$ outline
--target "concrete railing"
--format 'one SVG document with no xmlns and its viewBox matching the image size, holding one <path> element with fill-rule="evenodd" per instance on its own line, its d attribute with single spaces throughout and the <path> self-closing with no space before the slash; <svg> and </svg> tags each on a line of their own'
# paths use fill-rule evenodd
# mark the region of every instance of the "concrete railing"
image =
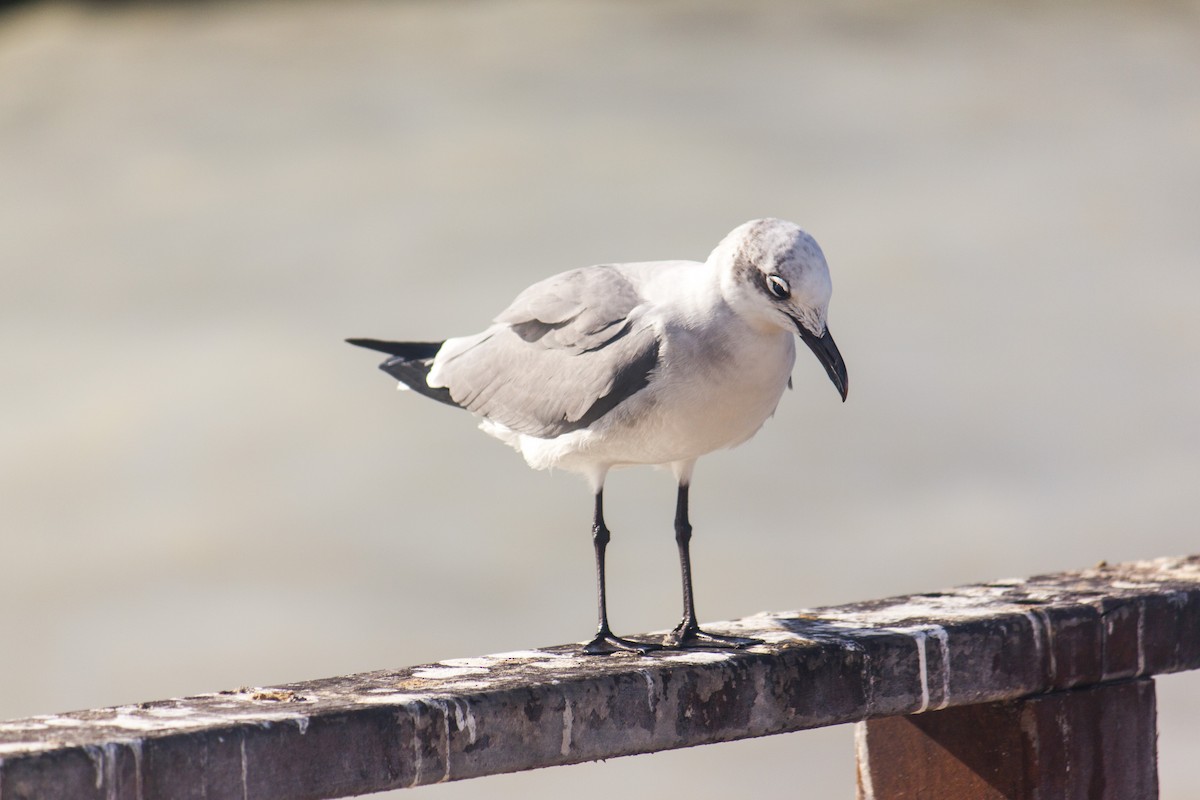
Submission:
<svg viewBox="0 0 1200 800">
<path fill-rule="evenodd" d="M 648 655 L 582 656 L 575 645 L 451 660 L 431 665 L 11 721 L 0 723 L 0 799 L 329 798 L 860 721 L 857 740 L 859 798 L 1151 798 L 1157 796 L 1154 689 L 1151 675 L 1200 668 L 1200 556 L 1155 560 L 801 612 L 763 614 L 710 628 L 764 639 L 766 644 L 739 651 L 659 651 Z"/>
</svg>

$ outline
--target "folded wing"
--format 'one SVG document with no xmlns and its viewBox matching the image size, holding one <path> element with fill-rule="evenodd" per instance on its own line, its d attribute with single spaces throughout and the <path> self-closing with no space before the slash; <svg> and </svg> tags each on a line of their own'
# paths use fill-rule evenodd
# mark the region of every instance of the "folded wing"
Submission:
<svg viewBox="0 0 1200 800">
<path fill-rule="evenodd" d="M 551 277 L 524 290 L 487 331 L 475 336 L 448 340 L 438 352 L 428 378 L 429 387 L 447 389 L 455 403 L 515 431 L 540 438 L 550 438 L 589 426 L 650 384 L 659 360 L 659 341 L 653 326 L 643 318 L 644 307 L 635 286 L 615 268 L 599 266 L 576 270 Z"/>
</svg>

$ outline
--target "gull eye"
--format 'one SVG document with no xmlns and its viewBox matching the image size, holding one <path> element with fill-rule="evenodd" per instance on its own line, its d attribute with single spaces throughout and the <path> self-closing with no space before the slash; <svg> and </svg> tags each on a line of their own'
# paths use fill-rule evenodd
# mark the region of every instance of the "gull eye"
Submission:
<svg viewBox="0 0 1200 800">
<path fill-rule="evenodd" d="M 768 275 L 766 279 L 766 283 L 769 290 L 774 297 L 781 300 L 787 299 L 790 295 L 790 290 L 786 281 L 778 275 Z"/>
</svg>

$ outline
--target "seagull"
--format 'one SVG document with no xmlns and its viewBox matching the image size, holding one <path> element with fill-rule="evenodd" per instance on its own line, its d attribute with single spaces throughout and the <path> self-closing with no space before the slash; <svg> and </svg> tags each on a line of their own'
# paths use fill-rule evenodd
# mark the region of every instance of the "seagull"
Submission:
<svg viewBox="0 0 1200 800">
<path fill-rule="evenodd" d="M 413 392 L 478 415 L 481 430 L 514 447 L 534 469 L 561 468 L 584 476 L 594 495 L 592 534 L 597 579 L 598 631 L 582 650 L 592 655 L 695 647 L 742 648 L 759 640 L 713 634 L 699 628 L 693 597 L 688 500 L 694 465 L 700 456 L 747 441 L 772 416 L 791 379 L 797 334 L 818 359 L 844 401 L 848 390 L 847 369 L 826 323 L 832 285 L 824 253 L 814 239 L 794 223 L 771 218 L 748 221 L 731 231 L 703 262 L 678 260 L 589 266 L 554 275 L 527 288 L 482 333 L 438 342 L 400 342 L 348 338 L 349 343 L 389 354 L 380 368 Z M 683 618 L 659 645 L 618 637 L 610 629 L 606 608 L 605 553 L 611 537 L 603 516 L 603 484 L 610 469 L 638 465 L 669 466 L 678 484 L 674 529 L 682 573 Z"/>
</svg>

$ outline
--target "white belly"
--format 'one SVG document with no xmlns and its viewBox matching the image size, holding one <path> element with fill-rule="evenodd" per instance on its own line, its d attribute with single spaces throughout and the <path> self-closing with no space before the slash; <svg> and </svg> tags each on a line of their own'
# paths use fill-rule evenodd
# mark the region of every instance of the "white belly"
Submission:
<svg viewBox="0 0 1200 800">
<path fill-rule="evenodd" d="M 558 467 L 587 474 L 614 466 L 687 462 L 713 451 L 738 445 L 753 436 L 773 413 L 789 379 L 795 357 L 794 337 L 783 330 L 727 343 L 720 354 L 698 351 L 687 337 L 665 339 L 661 365 L 651 383 L 589 429 L 577 431 L 551 439 L 540 439 L 515 433 L 485 421 L 482 429 L 510 443 L 523 454 L 530 466 L 540 469 Z"/>
</svg>

